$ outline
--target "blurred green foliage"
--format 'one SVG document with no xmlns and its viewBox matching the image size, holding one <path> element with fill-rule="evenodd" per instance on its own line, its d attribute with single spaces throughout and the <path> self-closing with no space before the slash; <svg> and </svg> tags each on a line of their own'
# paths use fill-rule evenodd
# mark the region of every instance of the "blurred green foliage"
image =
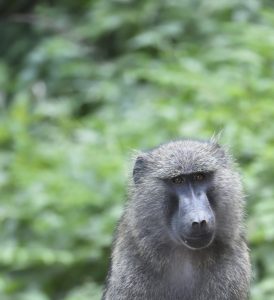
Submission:
<svg viewBox="0 0 274 300">
<path fill-rule="evenodd" d="M 221 142 L 229 146 L 240 163 L 248 202 L 248 237 L 252 256 L 254 272 L 251 294 L 251 300 L 274 300 L 274 192 L 273 188 L 274 166 L 274 7 L 272 1 L 246 0 L 224 0 L 220 1 L 184 0 L 159 1 L 153 0 L 105 0 L 57 1 L 21 1 L 4 1 L 0 6 L 0 109 L 0 186 L 1 194 L 0 217 L 0 300 L 98 300 L 106 273 L 113 231 L 126 197 L 126 183 L 131 164 L 130 157 L 133 149 L 145 149 L 174 138 L 187 137 L 207 138 L 222 130 Z"/>
</svg>

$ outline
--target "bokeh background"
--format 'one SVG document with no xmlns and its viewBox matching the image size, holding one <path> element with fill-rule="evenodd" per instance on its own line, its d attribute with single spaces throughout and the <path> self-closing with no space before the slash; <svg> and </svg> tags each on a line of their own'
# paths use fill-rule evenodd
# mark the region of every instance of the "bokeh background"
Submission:
<svg viewBox="0 0 274 300">
<path fill-rule="evenodd" d="M 0 8 L 0 283 L 0 300 L 99 300 L 107 268 L 113 231 L 126 197 L 127 178 L 132 166 L 131 157 L 133 149 L 146 149 L 168 140 L 184 137 L 210 138 L 214 134 L 221 132 L 221 143 L 230 147 L 240 165 L 247 197 L 248 240 L 251 251 L 254 274 L 251 292 L 251 300 L 274 300 L 274 192 L 273 188 L 274 164 L 274 1 L 244 0 L 105 0 L 51 1 L 19 0 L 15 1 L 1 1 Z"/>
</svg>

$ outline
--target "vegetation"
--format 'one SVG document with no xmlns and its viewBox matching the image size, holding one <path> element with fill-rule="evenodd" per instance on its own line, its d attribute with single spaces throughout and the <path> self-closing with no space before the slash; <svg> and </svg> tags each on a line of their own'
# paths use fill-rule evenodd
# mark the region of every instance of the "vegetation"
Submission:
<svg viewBox="0 0 274 300">
<path fill-rule="evenodd" d="M 221 142 L 230 147 L 240 164 L 248 202 L 248 236 L 254 268 L 254 278 L 251 294 L 251 300 L 274 300 L 274 192 L 273 188 L 274 166 L 274 103 L 274 7 L 272 1 L 245 0 L 194 0 L 100 0 L 60 1 L 53 5 L 50 1 L 4 1 L 0 8 L 1 34 L 0 57 L 0 184 L 1 194 L 0 219 L 0 300 L 98 300 L 106 273 L 113 231 L 126 197 L 125 185 L 131 164 L 130 157 L 134 149 L 146 149 L 168 140 L 183 137 L 208 138 L 221 131 Z"/>
</svg>

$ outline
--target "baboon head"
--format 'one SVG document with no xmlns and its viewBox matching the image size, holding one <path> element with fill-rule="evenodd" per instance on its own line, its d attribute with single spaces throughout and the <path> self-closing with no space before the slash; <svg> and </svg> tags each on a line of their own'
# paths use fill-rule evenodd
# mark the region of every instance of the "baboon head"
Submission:
<svg viewBox="0 0 274 300">
<path fill-rule="evenodd" d="M 234 169 L 232 160 L 225 150 L 216 143 L 191 140 L 183 140 L 168 143 L 138 156 L 136 160 L 133 172 L 133 189 L 132 200 L 129 205 L 133 207 L 131 215 L 131 222 L 134 227 L 134 234 L 145 243 L 152 242 L 162 244 L 171 243 L 191 249 L 200 249 L 208 247 L 217 239 L 227 244 L 239 234 L 242 215 L 242 199 L 241 184 L 238 176 Z"/>
</svg>

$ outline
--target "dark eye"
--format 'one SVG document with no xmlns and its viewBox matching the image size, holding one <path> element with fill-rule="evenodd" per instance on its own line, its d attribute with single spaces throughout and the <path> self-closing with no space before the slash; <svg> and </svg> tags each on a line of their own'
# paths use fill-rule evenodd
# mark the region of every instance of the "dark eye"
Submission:
<svg viewBox="0 0 274 300">
<path fill-rule="evenodd" d="M 184 182 L 185 182 L 185 178 L 182 176 L 178 176 L 171 179 L 171 181 L 175 184 L 180 184 Z"/>
<path fill-rule="evenodd" d="M 193 175 L 193 179 L 196 181 L 201 181 L 205 179 L 205 174 L 201 173 L 198 173 Z"/>
</svg>

